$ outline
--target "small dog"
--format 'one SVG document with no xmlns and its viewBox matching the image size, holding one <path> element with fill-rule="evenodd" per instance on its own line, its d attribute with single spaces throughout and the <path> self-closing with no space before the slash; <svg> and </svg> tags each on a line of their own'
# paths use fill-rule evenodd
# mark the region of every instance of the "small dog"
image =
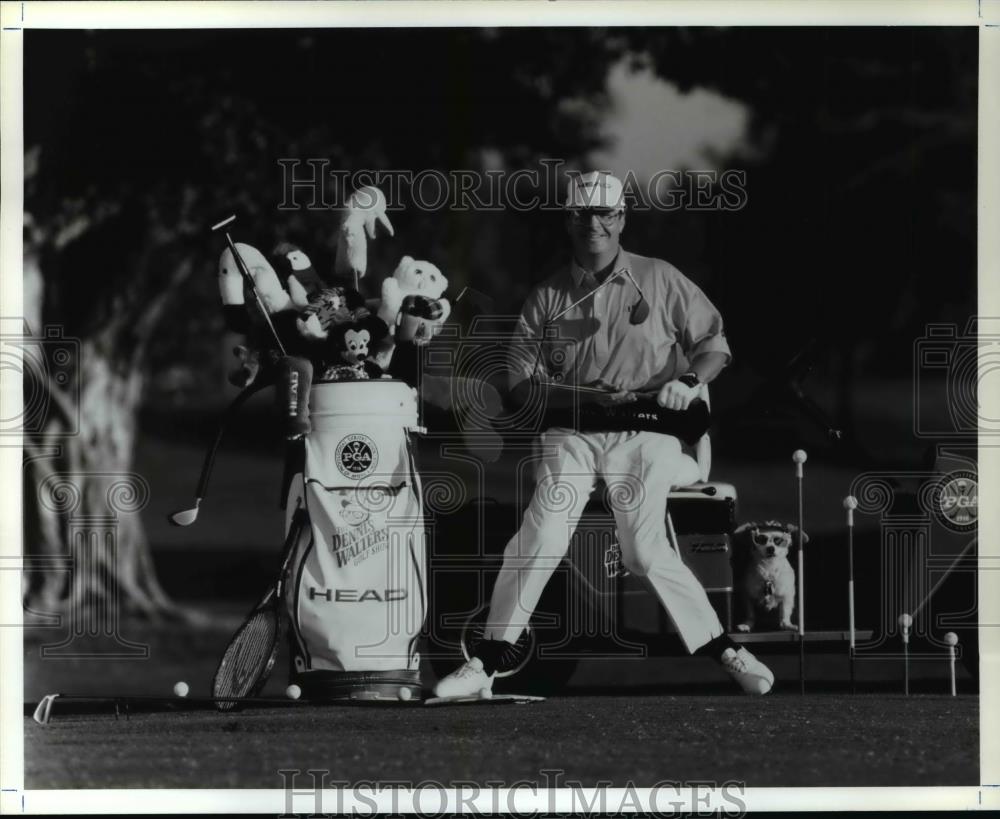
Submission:
<svg viewBox="0 0 1000 819">
<path fill-rule="evenodd" d="M 796 594 L 795 572 L 788 559 L 788 553 L 792 543 L 793 534 L 798 533 L 798 527 L 774 521 L 767 521 L 763 523 L 751 522 L 741 525 L 733 533 L 735 543 L 743 547 L 737 550 L 746 561 L 742 582 L 744 618 L 736 627 L 739 632 L 752 631 L 759 612 L 766 612 L 769 619 L 777 615 L 778 627 L 784 630 L 794 630 L 798 627 L 792 622 Z M 803 543 L 808 542 L 808 536 L 802 532 Z"/>
</svg>

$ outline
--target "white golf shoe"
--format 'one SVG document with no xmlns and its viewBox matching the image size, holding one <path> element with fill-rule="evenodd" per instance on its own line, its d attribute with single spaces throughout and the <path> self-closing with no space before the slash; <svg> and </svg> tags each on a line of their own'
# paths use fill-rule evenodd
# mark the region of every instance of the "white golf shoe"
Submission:
<svg viewBox="0 0 1000 819">
<path fill-rule="evenodd" d="M 738 683 L 745 693 L 755 695 L 760 695 L 768 693 L 774 684 L 774 677 L 770 669 L 745 648 L 736 650 L 729 648 L 724 651 L 721 658 L 721 663 L 725 671 Z"/>
<path fill-rule="evenodd" d="M 479 695 L 482 690 L 491 692 L 495 674 L 485 674 L 482 661 L 477 657 L 473 657 L 455 671 L 438 681 L 434 689 L 435 697 L 469 697 Z"/>
</svg>

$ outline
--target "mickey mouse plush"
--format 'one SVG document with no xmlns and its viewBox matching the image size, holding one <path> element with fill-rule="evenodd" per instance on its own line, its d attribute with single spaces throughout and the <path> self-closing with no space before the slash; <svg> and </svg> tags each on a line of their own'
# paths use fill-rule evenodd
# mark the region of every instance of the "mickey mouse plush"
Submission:
<svg viewBox="0 0 1000 819">
<path fill-rule="evenodd" d="M 329 334 L 330 348 L 335 359 L 323 372 L 323 380 L 328 381 L 377 379 L 383 375 L 383 369 L 371 359 L 371 350 L 389 334 L 388 326 L 378 317 L 370 314 L 363 307 L 353 312 L 351 320 L 339 323 L 332 327 Z"/>
<path fill-rule="evenodd" d="M 294 440 L 310 432 L 312 428 L 309 416 L 309 400 L 315 370 L 320 371 L 322 381 L 357 380 L 382 377 L 382 369 L 369 358 L 369 348 L 387 336 L 389 332 L 385 323 L 366 309 L 361 294 L 350 288 L 324 288 L 312 297 L 308 306 L 297 318 L 296 326 L 300 336 L 307 345 L 308 355 L 286 356 L 278 362 L 279 399 L 287 415 L 287 438 Z"/>
</svg>

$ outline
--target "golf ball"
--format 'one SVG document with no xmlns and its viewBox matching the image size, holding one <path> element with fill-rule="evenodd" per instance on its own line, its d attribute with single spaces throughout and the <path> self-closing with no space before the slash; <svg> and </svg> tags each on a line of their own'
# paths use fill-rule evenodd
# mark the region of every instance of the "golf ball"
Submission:
<svg viewBox="0 0 1000 819">
<path fill-rule="evenodd" d="M 485 688 L 480 689 L 479 694 L 479 699 L 492 699 L 493 693 L 491 689 L 483 687 Z"/>
<path fill-rule="evenodd" d="M 300 698 L 302 693 L 301 688 L 296 684 L 290 684 L 286 689 L 285 694 L 289 699 L 296 700 Z"/>
<path fill-rule="evenodd" d="M 908 613 L 904 613 L 899 616 L 898 620 L 898 624 L 903 628 L 908 629 L 912 624 L 912 618 Z"/>
<path fill-rule="evenodd" d="M 946 644 L 950 646 L 954 646 L 958 644 L 958 639 L 957 635 L 953 632 L 949 632 L 944 635 L 944 640 Z"/>
<path fill-rule="evenodd" d="M 399 700 L 404 701 L 408 701 L 412 698 L 412 693 L 410 689 L 406 687 L 403 687 L 399 689 L 397 696 Z"/>
<path fill-rule="evenodd" d="M 181 697 L 186 697 L 189 692 L 189 687 L 187 683 L 183 681 L 178 681 L 173 687 L 173 692 L 176 696 Z"/>
</svg>

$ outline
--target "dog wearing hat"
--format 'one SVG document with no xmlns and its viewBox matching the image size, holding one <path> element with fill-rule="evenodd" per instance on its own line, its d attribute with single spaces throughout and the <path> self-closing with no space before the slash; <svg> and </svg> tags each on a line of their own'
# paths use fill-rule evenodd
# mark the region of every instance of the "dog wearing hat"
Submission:
<svg viewBox="0 0 1000 819">
<path fill-rule="evenodd" d="M 776 521 L 744 523 L 733 532 L 736 556 L 744 564 L 740 586 L 743 598 L 743 618 L 736 628 L 740 632 L 752 631 L 760 616 L 768 624 L 783 630 L 796 630 L 796 625 L 791 621 L 795 606 L 796 588 L 795 572 L 788 558 L 794 534 L 798 532 L 798 527 Z M 808 537 L 802 532 L 803 543 L 808 542 Z"/>
</svg>

